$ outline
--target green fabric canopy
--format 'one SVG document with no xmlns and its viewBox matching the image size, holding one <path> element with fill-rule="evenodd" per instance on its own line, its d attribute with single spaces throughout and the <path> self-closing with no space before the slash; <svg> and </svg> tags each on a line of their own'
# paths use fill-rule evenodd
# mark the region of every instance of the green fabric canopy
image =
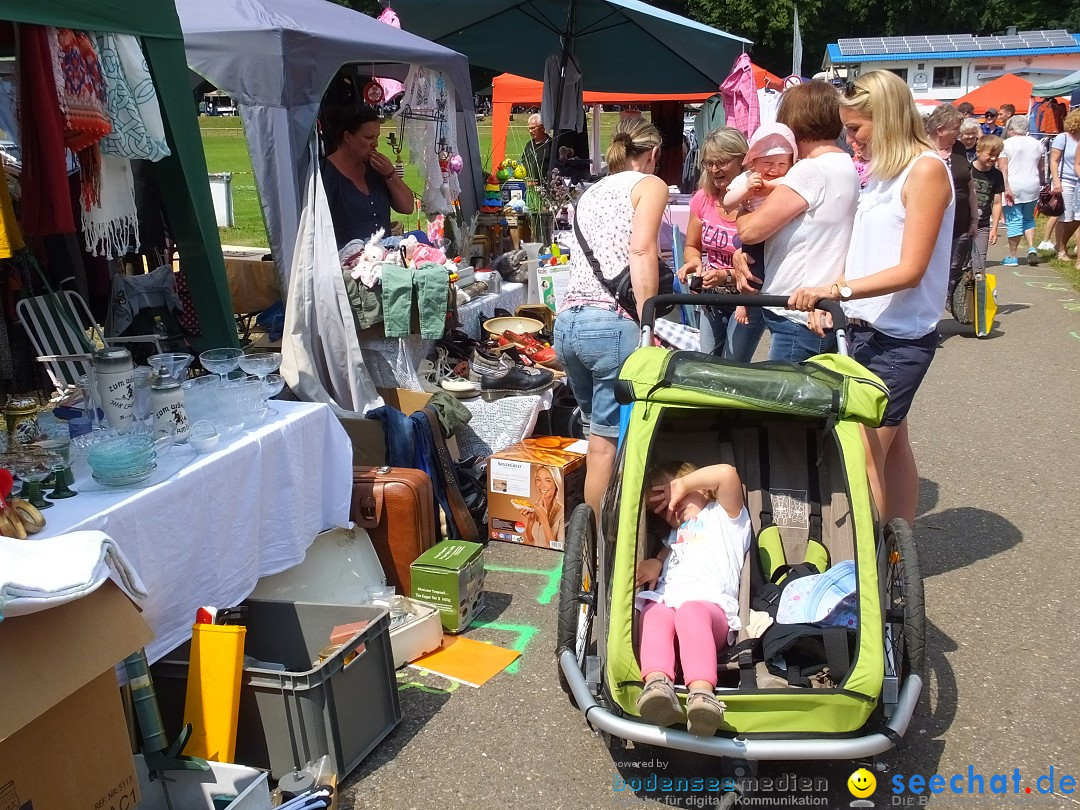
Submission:
<svg viewBox="0 0 1080 810">
<path fill-rule="evenodd" d="M 178 247 L 203 335 L 195 341 L 196 349 L 239 345 L 208 179 L 208 174 L 189 80 L 181 29 L 173 0 L 138 2 L 129 0 L 55 0 L 31 2 L 26 0 L 0 0 L 0 19 L 21 23 L 66 27 L 91 31 L 131 34 L 139 37 L 157 90 L 171 155 L 154 164 L 170 231 Z"/>
<path fill-rule="evenodd" d="M 1080 70 L 1051 82 L 1032 87 L 1032 96 L 1039 98 L 1046 98 L 1069 95 L 1080 88 Z"/>
</svg>

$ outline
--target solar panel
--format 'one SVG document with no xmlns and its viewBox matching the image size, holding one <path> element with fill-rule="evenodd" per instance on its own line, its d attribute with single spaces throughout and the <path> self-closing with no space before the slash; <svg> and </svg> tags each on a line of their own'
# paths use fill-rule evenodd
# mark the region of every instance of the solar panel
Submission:
<svg viewBox="0 0 1080 810">
<path fill-rule="evenodd" d="M 883 43 L 879 41 L 874 41 L 870 42 L 864 43 L 864 52 L 867 54 L 884 54 L 888 52 Z"/>
<path fill-rule="evenodd" d="M 1077 43 L 1073 35 L 1063 29 L 1043 31 L 1021 31 L 1014 35 L 994 36 L 974 36 L 970 34 L 957 34 L 874 37 L 839 39 L 837 44 L 842 55 L 847 56 L 890 54 L 898 55 L 927 52 L 938 53 L 954 53 L 958 51 L 981 51 L 1012 50 L 1028 48 L 1051 48 L 1076 47 Z"/>
<path fill-rule="evenodd" d="M 1051 47 L 1075 47 L 1076 41 L 1071 34 L 1064 30 L 1058 29 L 1044 32 L 1051 44 Z"/>
</svg>

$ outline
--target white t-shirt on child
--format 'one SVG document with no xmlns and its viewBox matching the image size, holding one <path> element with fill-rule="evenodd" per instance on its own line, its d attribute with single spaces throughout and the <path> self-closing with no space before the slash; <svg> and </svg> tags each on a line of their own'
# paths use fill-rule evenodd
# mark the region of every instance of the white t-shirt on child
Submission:
<svg viewBox="0 0 1080 810">
<path fill-rule="evenodd" d="M 732 632 L 741 629 L 738 600 L 742 565 L 751 541 L 751 522 L 746 508 L 733 520 L 717 502 L 712 501 L 696 516 L 671 531 L 664 544 L 671 550 L 665 561 L 655 590 L 640 592 L 637 599 L 657 601 L 676 609 L 687 601 L 704 601 L 716 604 L 723 609 Z"/>
</svg>

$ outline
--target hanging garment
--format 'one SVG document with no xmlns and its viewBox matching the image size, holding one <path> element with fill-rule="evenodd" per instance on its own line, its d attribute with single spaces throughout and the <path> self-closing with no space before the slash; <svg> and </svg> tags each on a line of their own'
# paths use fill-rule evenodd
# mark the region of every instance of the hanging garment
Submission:
<svg viewBox="0 0 1080 810">
<path fill-rule="evenodd" d="M 553 53 L 548 58 L 545 65 L 541 110 L 541 117 L 544 128 L 552 135 L 556 134 L 556 113 L 555 106 L 560 82 L 562 86 L 562 93 L 558 113 L 558 130 L 581 131 L 585 119 L 581 70 L 575 58 L 571 55 L 567 58 L 565 76 L 560 76 L 562 57 L 560 53 Z"/>
<path fill-rule="evenodd" d="M 80 166 L 81 194 L 84 207 L 88 208 L 100 199 L 100 141 L 111 132 L 112 127 L 107 108 L 104 80 L 96 48 L 90 36 L 84 32 L 65 28 L 49 29 L 59 62 L 56 74 L 57 90 L 64 119 L 64 141 L 68 149 L 77 154 Z"/>
<path fill-rule="evenodd" d="M 16 251 L 26 247 L 16 218 L 6 178 L 0 172 L 0 259 L 7 259 L 12 257 Z"/>
<path fill-rule="evenodd" d="M 439 121 L 405 117 L 404 140 L 414 163 L 418 164 L 424 184 L 420 207 L 429 215 L 453 213 L 453 203 L 460 195 L 459 176 L 440 164 L 439 150 L 442 139 L 449 156 L 459 154 L 457 146 L 456 113 L 457 107 L 455 91 L 445 80 L 442 74 L 414 64 L 405 82 L 405 92 L 398 115 L 407 108 L 415 112 L 433 113 L 445 119 Z"/>
<path fill-rule="evenodd" d="M 720 86 L 727 121 L 727 125 L 739 130 L 749 138 L 756 130 L 760 124 L 758 99 L 751 61 L 748 55 L 744 53 L 737 59 L 733 70 Z"/>
<path fill-rule="evenodd" d="M 403 93 L 405 88 L 401 82 L 394 79 L 382 78 L 375 78 L 374 81 L 379 84 L 383 91 L 384 97 L 384 101 L 389 101 L 399 94 Z M 401 29 L 400 22 L 397 14 L 390 7 L 386 7 L 376 19 L 395 28 Z"/>
<path fill-rule="evenodd" d="M 723 96 L 718 92 L 709 97 L 701 106 L 695 118 L 694 128 L 696 144 L 700 147 L 708 134 L 717 129 L 726 125 L 726 115 L 724 107 Z"/>
<path fill-rule="evenodd" d="M 155 87 L 137 39 L 133 35 L 105 33 L 95 35 L 105 89 L 107 109 L 111 124 L 111 131 L 100 143 L 102 153 L 130 159 L 157 161 L 170 154 Z"/>
<path fill-rule="evenodd" d="M 762 126 L 776 122 L 776 116 L 781 98 L 781 93 L 776 90 L 770 89 L 759 89 L 757 93 L 759 108 L 760 125 Z"/>
<path fill-rule="evenodd" d="M 100 155 L 98 199 L 82 212 L 82 228 L 87 250 L 91 255 L 114 259 L 140 249 L 138 219 L 134 191 L 134 180 L 130 160 L 105 153 Z"/>
<path fill-rule="evenodd" d="M 20 131 L 33 133 L 33 137 L 23 138 L 22 203 L 21 215 L 24 233 L 33 236 L 75 232 L 75 224 L 69 198 L 64 139 L 64 121 L 59 102 L 55 73 L 57 63 L 47 27 L 19 24 L 18 29 L 18 68 Z"/>
</svg>

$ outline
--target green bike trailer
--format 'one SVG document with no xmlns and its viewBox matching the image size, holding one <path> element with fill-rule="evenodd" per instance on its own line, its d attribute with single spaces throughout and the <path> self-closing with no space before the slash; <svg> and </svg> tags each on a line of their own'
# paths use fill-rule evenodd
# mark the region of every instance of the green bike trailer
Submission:
<svg viewBox="0 0 1080 810">
<path fill-rule="evenodd" d="M 585 504 L 574 513 L 566 538 L 557 647 L 560 681 L 589 724 L 613 742 L 626 740 L 740 760 L 867 759 L 889 750 L 904 735 L 922 690 L 924 626 L 921 580 L 911 530 L 903 521 L 877 526 L 866 473 L 861 427 L 881 424 L 889 393 L 880 379 L 846 355 L 845 320 L 839 306 L 823 301 L 833 316 L 841 353 L 816 356 L 801 364 L 769 362 L 738 364 L 697 352 L 673 351 L 650 345 L 655 304 L 698 304 L 697 295 L 660 296 L 647 302 L 642 320 L 642 343 L 621 368 L 617 394 L 625 410 L 616 468 L 599 523 Z M 714 737 L 695 737 L 679 726 L 662 728 L 639 718 L 635 703 L 644 686 L 638 660 L 638 623 L 634 604 L 636 563 L 650 555 L 645 482 L 654 465 L 672 460 L 734 464 L 742 480 L 755 535 L 741 573 L 740 612 L 743 627 L 727 661 L 722 654 L 716 696 L 727 705 L 723 725 Z M 794 665 L 778 671 L 748 632 L 751 603 L 773 579 L 778 561 L 793 566 L 813 560 L 819 569 L 852 560 L 856 574 L 856 630 L 847 632 L 792 625 L 798 632 L 825 636 L 829 659 L 808 678 Z M 786 298 L 730 295 L 730 304 L 784 306 Z M 676 691 L 684 702 L 687 690 L 677 684 Z"/>
</svg>

